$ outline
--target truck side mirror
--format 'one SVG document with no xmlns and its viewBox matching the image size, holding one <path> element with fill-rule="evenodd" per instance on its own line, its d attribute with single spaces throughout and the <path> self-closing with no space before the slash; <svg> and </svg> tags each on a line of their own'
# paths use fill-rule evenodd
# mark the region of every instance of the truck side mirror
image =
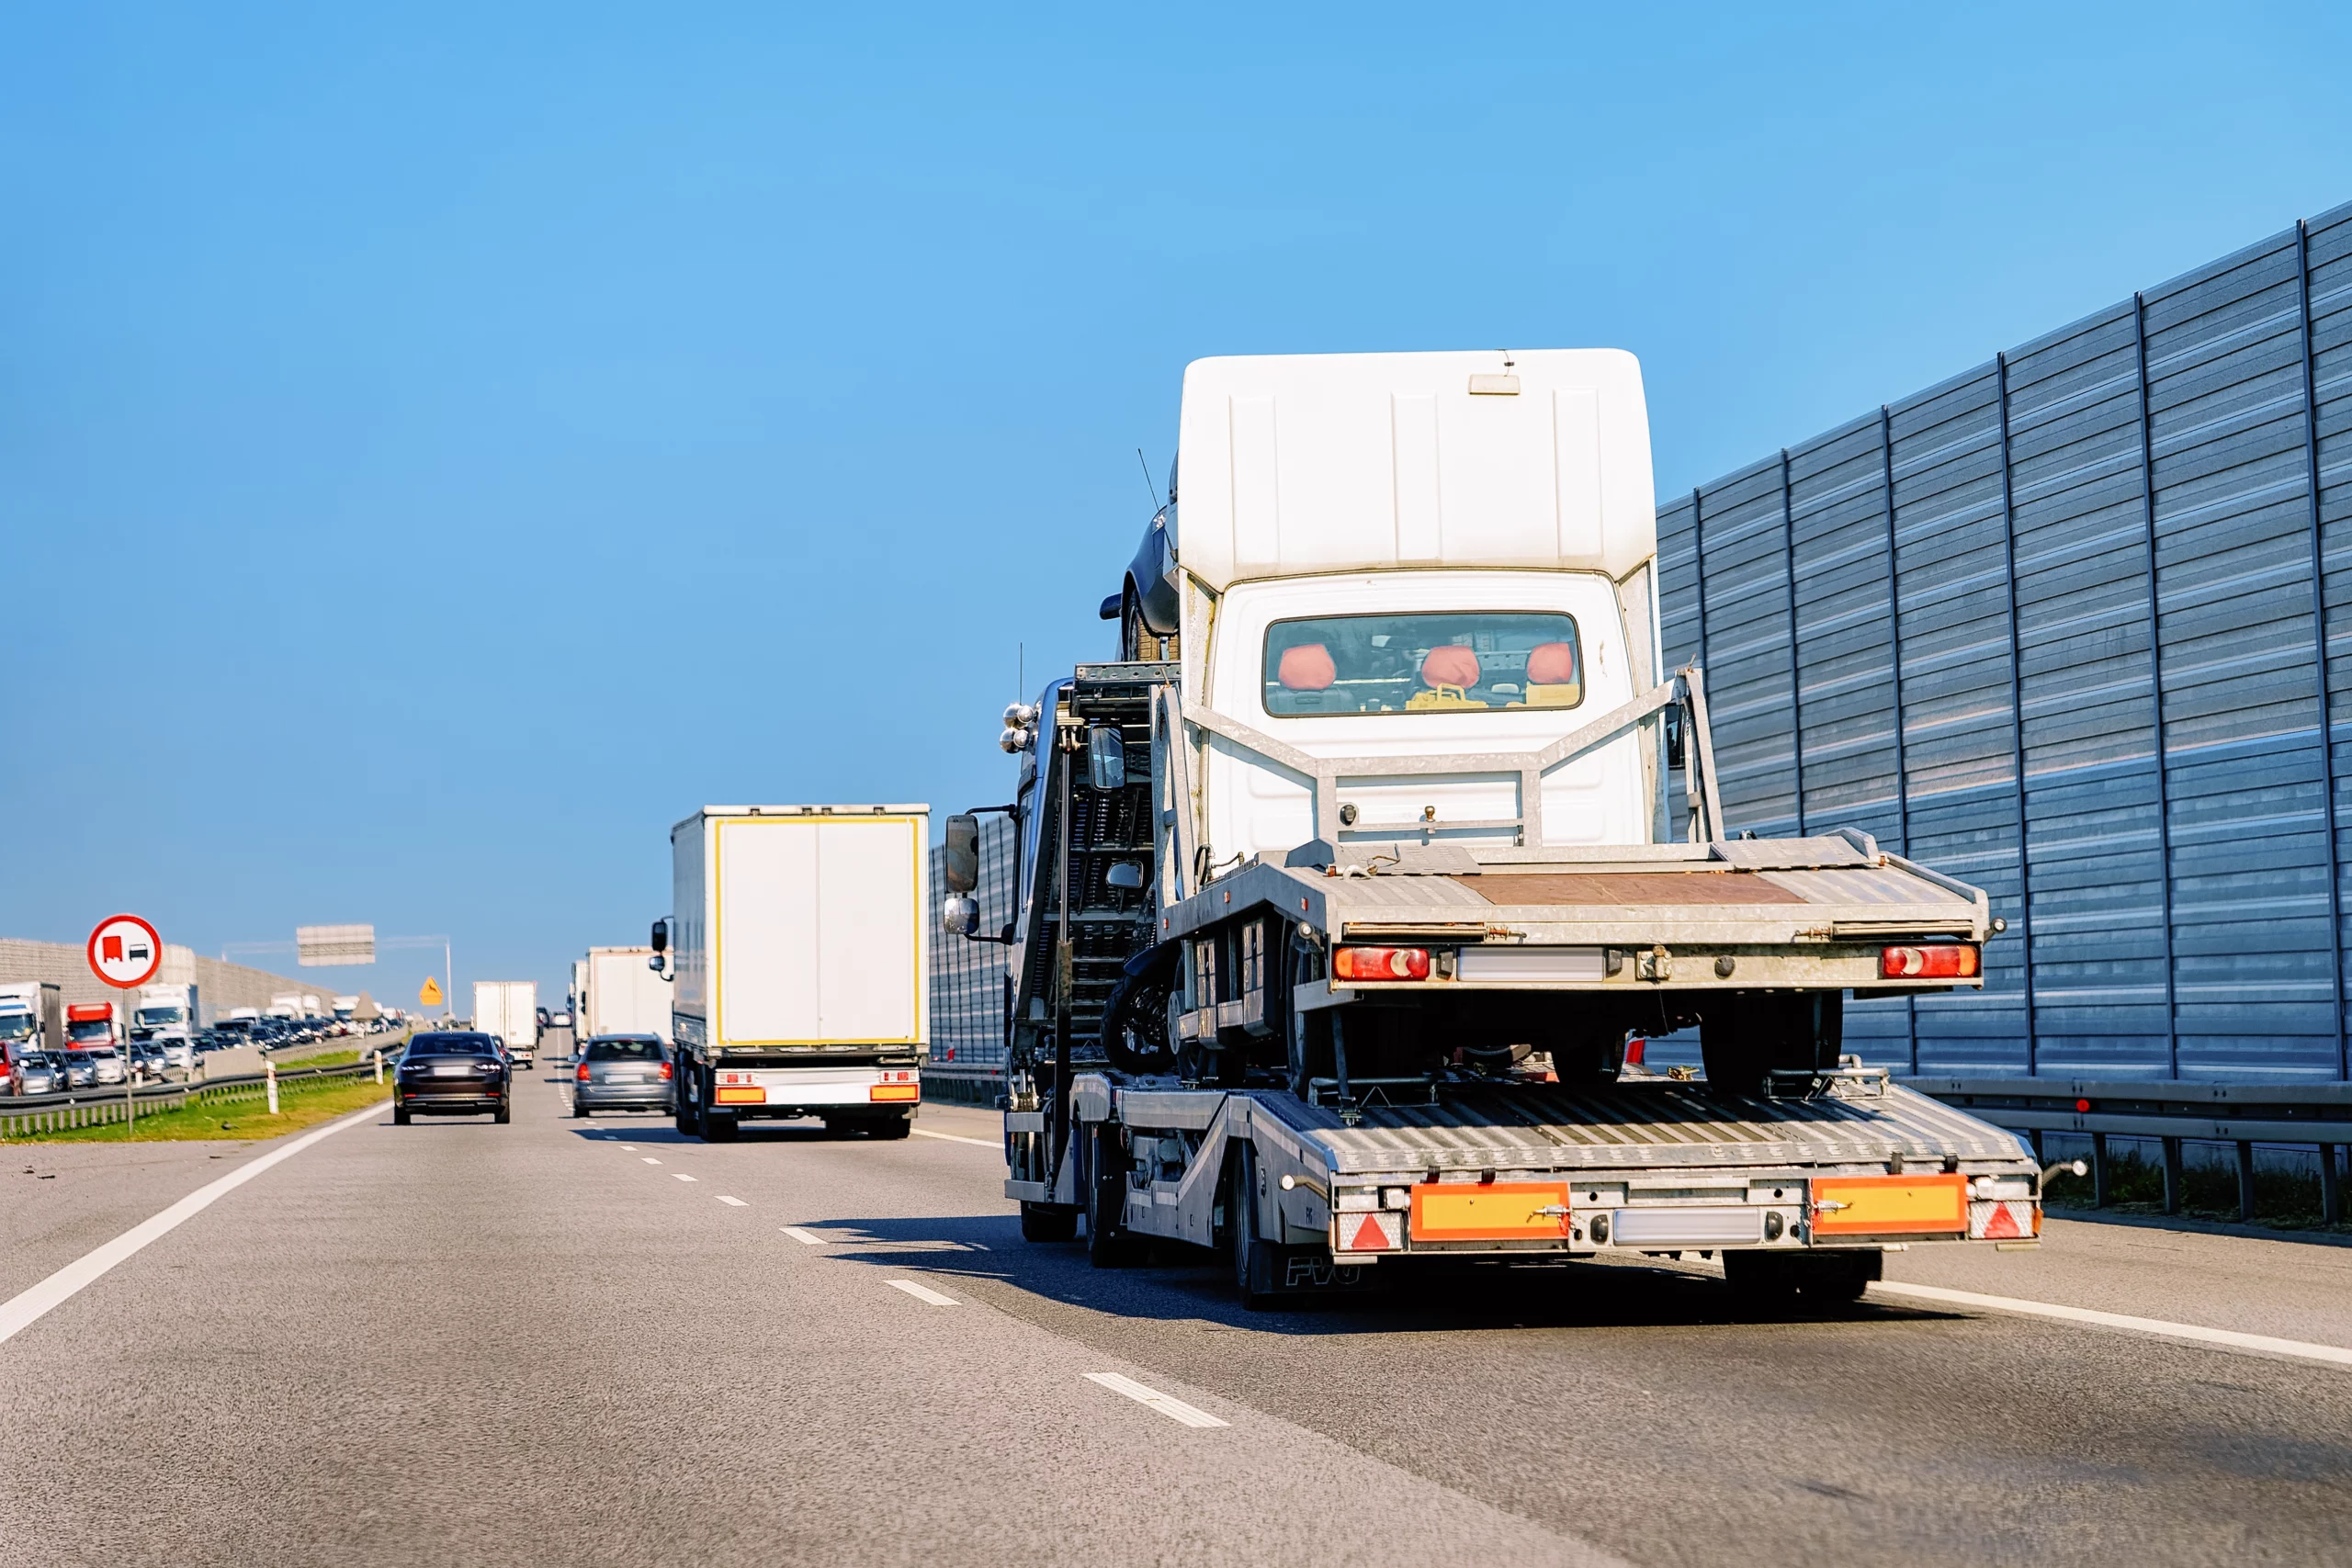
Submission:
<svg viewBox="0 0 2352 1568">
<path fill-rule="evenodd" d="M 978 928 L 979 908 L 978 901 L 969 896 L 959 894 L 944 899 L 942 908 L 942 925 L 949 935 L 968 937 L 977 933 Z"/>
<path fill-rule="evenodd" d="M 659 954 L 666 952 L 669 939 L 669 922 L 666 918 L 652 922 L 650 932 L 650 945 L 654 953 Z"/>
<path fill-rule="evenodd" d="M 1126 781 L 1125 741 L 1121 731 L 1114 726 L 1097 726 L 1090 728 L 1088 735 L 1088 774 L 1090 785 L 1098 792 L 1114 791 L 1124 787 Z"/>
<path fill-rule="evenodd" d="M 942 874 L 947 887 L 956 894 L 969 894 L 977 888 L 979 880 L 978 822 L 976 815 L 957 813 L 945 820 Z"/>
<path fill-rule="evenodd" d="M 1105 883 L 1109 887 L 1130 890 L 1139 889 L 1143 885 L 1142 868 L 1138 863 L 1132 862 L 1118 862 L 1110 866 L 1105 874 Z"/>
</svg>

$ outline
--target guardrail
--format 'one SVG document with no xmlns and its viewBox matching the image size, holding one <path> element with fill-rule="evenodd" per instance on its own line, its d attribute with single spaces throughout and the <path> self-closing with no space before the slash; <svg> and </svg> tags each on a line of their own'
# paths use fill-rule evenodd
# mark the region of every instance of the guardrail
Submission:
<svg viewBox="0 0 2352 1568">
<path fill-rule="evenodd" d="M 0 1139 L 33 1133 L 111 1124 L 129 1119 L 134 1106 L 142 1114 L 151 1110 L 177 1110 L 192 1103 L 258 1098 L 267 1095 L 272 1074 L 266 1072 L 187 1082 L 141 1086 L 126 1093 L 119 1087 L 0 1100 Z M 367 1059 L 339 1066 L 287 1069 L 274 1074 L 279 1088 L 307 1080 L 358 1077 L 375 1072 L 375 1062 Z M 393 1064 L 388 1052 L 384 1068 L 389 1074 Z"/>
<path fill-rule="evenodd" d="M 2108 1140 L 2111 1137 L 2152 1138 L 2161 1141 L 2165 1213 L 2177 1214 L 2183 1207 L 2183 1141 L 2226 1143 L 2235 1146 L 2240 1219 L 2255 1217 L 2255 1144 L 2313 1145 L 2318 1150 L 2323 1222 L 2333 1225 L 2345 1218 L 2338 1147 L 2352 1144 L 2352 1084 L 2221 1084 L 2166 1080 L 2145 1082 L 2082 1079 L 1909 1077 L 1903 1084 L 2006 1129 L 2026 1134 L 2039 1157 L 2042 1157 L 2042 1134 L 2057 1131 L 2088 1137 L 2094 1207 L 2109 1202 Z"/>
<path fill-rule="evenodd" d="M 1005 1075 L 1002 1066 L 967 1066 L 926 1065 L 921 1070 L 922 1093 L 925 1100 L 970 1104 L 994 1109 L 1004 1089 Z"/>
</svg>

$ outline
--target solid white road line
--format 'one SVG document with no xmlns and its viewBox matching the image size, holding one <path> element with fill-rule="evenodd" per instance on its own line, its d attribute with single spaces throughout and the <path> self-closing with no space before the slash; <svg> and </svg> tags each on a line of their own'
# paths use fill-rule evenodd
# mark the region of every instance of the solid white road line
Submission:
<svg viewBox="0 0 2352 1568">
<path fill-rule="evenodd" d="M 906 1280 L 890 1280 L 883 1282 L 919 1300 L 935 1306 L 953 1307 L 960 1304 L 952 1298 L 914 1281 Z"/>
<path fill-rule="evenodd" d="M 1204 1428 L 1227 1427 L 1227 1423 L 1170 1395 L 1159 1392 L 1115 1372 L 1088 1372 L 1081 1375 L 1091 1382 L 1136 1401 L 1188 1427 Z"/>
<path fill-rule="evenodd" d="M 2232 1348 L 2352 1366 L 2352 1348 L 2312 1343 L 2083 1308 L 1908 1283 L 1873 1282 L 1871 1293 L 2051 1318 Z"/>
<path fill-rule="evenodd" d="M 913 1135 L 975 1145 L 1002 1152 L 1003 1146 L 1001 1140 L 986 1140 L 934 1132 L 917 1127 L 910 1129 Z"/>
<path fill-rule="evenodd" d="M 802 1244 L 809 1246 L 823 1246 L 826 1239 L 801 1227 L 792 1226 L 782 1226 L 780 1230 Z"/>
<path fill-rule="evenodd" d="M 693 1182 L 699 1179 L 692 1175 L 684 1173 L 673 1173 L 673 1179 L 686 1182 Z"/>
<path fill-rule="evenodd" d="M 258 1156 L 178 1201 L 170 1207 L 68 1265 L 0 1305 L 0 1342 L 5 1342 L 107 1272 L 232 1190 L 278 1163 L 344 1129 L 370 1121 L 381 1113 L 390 1100 L 379 1103 L 305 1134 L 287 1145 Z"/>
<path fill-rule="evenodd" d="M 717 1200 L 724 1204 L 739 1207 L 749 1206 L 747 1201 L 732 1196 L 720 1195 Z"/>
</svg>

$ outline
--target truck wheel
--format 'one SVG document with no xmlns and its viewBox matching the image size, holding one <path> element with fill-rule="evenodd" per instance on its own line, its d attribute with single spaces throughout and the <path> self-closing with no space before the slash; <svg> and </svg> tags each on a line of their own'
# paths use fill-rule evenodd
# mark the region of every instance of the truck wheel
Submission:
<svg viewBox="0 0 2352 1568">
<path fill-rule="evenodd" d="M 1883 1254 L 1874 1251 L 1838 1253 L 1806 1258 L 1797 1275 L 1797 1289 L 1808 1303 L 1824 1307 L 1849 1303 L 1861 1298 L 1868 1285 L 1882 1276 Z"/>
<path fill-rule="evenodd" d="M 1245 1310 L 1262 1311 L 1272 1305 L 1271 1255 L 1257 1233 L 1256 1177 L 1254 1153 L 1246 1145 L 1238 1150 L 1233 1164 L 1233 1184 L 1228 1201 L 1229 1212 L 1228 1231 L 1236 1289 Z"/>
<path fill-rule="evenodd" d="M 1137 1239 L 1125 1230 L 1123 1221 L 1126 1192 L 1126 1156 L 1111 1123 L 1096 1123 L 1089 1141 L 1086 1224 L 1089 1261 L 1093 1267 L 1104 1269 L 1126 1267 L 1135 1262 L 1139 1248 Z"/>
<path fill-rule="evenodd" d="M 1023 1240 L 1035 1243 L 1068 1243 L 1076 1238 L 1079 1211 L 1074 1207 L 1023 1201 L 1021 1205 L 1021 1227 Z"/>
<path fill-rule="evenodd" d="M 908 1114 L 885 1118 L 870 1124 L 869 1131 L 873 1137 L 883 1140 L 905 1140 L 910 1136 L 912 1117 Z"/>
<path fill-rule="evenodd" d="M 1722 1255 L 1725 1282 L 1743 1312 L 1774 1315 L 1787 1311 L 1793 1303 L 1798 1274 L 1797 1265 L 1810 1260 L 1779 1252 L 1727 1251 Z"/>
<path fill-rule="evenodd" d="M 734 1113 L 705 1112 L 702 1118 L 702 1135 L 707 1141 L 716 1143 L 736 1141 L 739 1130 L 739 1119 Z"/>
</svg>

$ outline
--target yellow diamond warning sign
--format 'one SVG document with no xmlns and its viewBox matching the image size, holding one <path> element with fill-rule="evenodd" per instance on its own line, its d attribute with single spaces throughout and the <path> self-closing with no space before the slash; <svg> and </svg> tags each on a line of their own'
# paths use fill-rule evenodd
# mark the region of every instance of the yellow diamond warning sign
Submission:
<svg viewBox="0 0 2352 1568">
<path fill-rule="evenodd" d="M 418 995 L 419 1005 L 427 1008 L 440 1005 L 445 998 L 435 977 L 427 976 Z"/>
</svg>

